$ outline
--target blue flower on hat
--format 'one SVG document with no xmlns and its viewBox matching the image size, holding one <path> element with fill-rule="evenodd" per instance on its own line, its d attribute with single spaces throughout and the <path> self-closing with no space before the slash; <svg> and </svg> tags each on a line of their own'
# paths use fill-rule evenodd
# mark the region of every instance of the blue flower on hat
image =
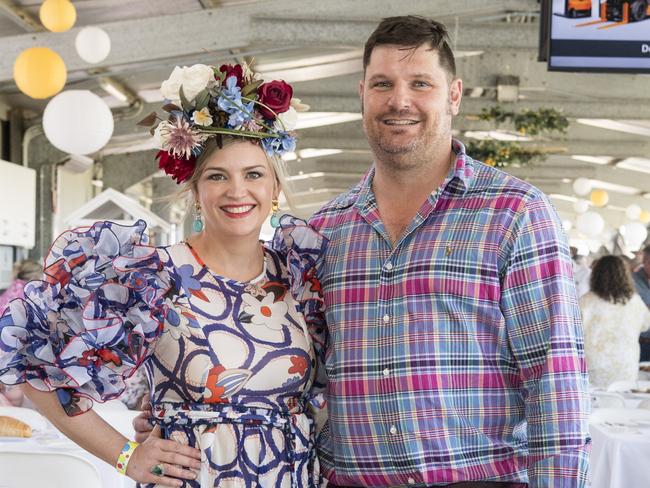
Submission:
<svg viewBox="0 0 650 488">
<path fill-rule="evenodd" d="M 296 139 L 288 133 L 280 130 L 277 137 L 271 137 L 262 139 L 261 142 L 262 146 L 267 153 L 271 156 L 275 154 L 279 154 L 281 155 L 287 152 L 295 151 L 296 145 Z"/>
</svg>

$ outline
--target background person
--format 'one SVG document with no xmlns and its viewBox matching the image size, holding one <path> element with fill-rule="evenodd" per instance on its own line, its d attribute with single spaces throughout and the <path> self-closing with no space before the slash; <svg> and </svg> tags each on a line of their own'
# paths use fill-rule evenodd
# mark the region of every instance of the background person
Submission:
<svg viewBox="0 0 650 488">
<path fill-rule="evenodd" d="M 635 291 L 629 272 L 623 260 L 619 256 L 608 255 L 600 258 L 593 264 L 590 285 L 591 291 L 580 299 L 580 305 L 584 327 L 585 353 L 588 365 L 590 382 L 593 386 L 604 388 L 617 381 L 637 381 L 639 371 L 639 334 L 650 327 L 650 312 L 640 297 Z"/>
</svg>

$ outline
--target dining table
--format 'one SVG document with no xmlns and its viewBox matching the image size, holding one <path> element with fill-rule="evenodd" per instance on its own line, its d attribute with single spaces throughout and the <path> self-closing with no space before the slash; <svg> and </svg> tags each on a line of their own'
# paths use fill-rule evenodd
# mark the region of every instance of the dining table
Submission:
<svg viewBox="0 0 650 488">
<path fill-rule="evenodd" d="M 0 412 L 0 414 L 10 415 L 29 424 L 32 428 L 32 436 L 27 438 L 13 437 L 0 437 L 0 456 L 6 452 L 37 454 L 68 454 L 83 458 L 94 466 L 102 482 L 102 488 L 135 488 L 135 482 L 129 478 L 118 473 L 114 467 L 81 448 L 57 429 L 48 421 L 38 413 L 29 409 L 19 409 L 3 407 L 7 412 Z M 128 438 L 133 438 L 132 418 L 140 412 L 127 410 L 126 407 L 120 408 L 108 407 L 96 410 L 106 421 Z"/>
</svg>

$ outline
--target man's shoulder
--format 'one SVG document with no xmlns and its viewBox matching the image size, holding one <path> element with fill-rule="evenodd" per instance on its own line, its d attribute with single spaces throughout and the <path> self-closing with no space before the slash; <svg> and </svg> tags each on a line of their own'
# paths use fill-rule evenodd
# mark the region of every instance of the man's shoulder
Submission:
<svg viewBox="0 0 650 488">
<path fill-rule="evenodd" d="M 469 158 L 473 171 L 473 176 L 472 183 L 469 190 L 469 196 L 473 196 L 490 200 L 501 199 L 506 203 L 509 208 L 518 207 L 525 207 L 528 203 L 537 202 L 545 206 L 551 205 L 547 196 L 538 188 L 533 185 L 514 176 L 501 169 L 487 165 L 479 161 Z"/>
<path fill-rule="evenodd" d="M 309 224 L 317 229 L 322 230 L 333 227 L 345 219 L 346 215 L 354 210 L 354 206 L 358 199 L 362 184 L 361 182 L 356 185 L 347 191 L 338 195 L 334 198 L 322 206 L 319 210 L 315 212 L 309 220 Z"/>
</svg>

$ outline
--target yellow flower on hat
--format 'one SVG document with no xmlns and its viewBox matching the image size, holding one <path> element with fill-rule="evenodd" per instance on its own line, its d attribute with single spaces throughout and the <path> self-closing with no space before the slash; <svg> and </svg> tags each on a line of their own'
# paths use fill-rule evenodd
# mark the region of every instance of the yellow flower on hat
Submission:
<svg viewBox="0 0 650 488">
<path fill-rule="evenodd" d="M 192 120 L 195 124 L 202 126 L 209 126 L 213 123 L 213 119 L 207 106 L 202 109 L 197 111 L 193 111 Z"/>
</svg>

